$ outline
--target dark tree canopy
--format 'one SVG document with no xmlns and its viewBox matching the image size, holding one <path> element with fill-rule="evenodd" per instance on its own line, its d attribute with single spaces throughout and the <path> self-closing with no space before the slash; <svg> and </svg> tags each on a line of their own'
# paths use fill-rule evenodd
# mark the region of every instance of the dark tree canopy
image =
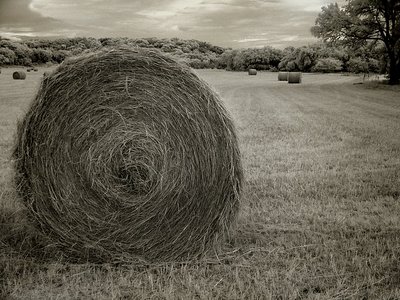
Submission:
<svg viewBox="0 0 400 300">
<path fill-rule="evenodd" d="M 388 58 L 390 83 L 398 85 L 400 76 L 400 0 L 348 0 L 346 5 L 341 9 L 337 3 L 322 8 L 322 11 L 316 19 L 316 25 L 311 28 L 311 32 L 317 37 L 321 38 L 328 43 L 345 43 L 355 47 L 360 45 L 364 45 L 368 42 L 374 44 L 381 43 L 384 45 L 386 54 Z"/>
</svg>

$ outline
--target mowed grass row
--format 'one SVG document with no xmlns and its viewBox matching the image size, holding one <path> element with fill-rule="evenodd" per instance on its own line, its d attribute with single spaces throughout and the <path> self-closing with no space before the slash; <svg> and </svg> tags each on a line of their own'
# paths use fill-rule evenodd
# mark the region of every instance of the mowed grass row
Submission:
<svg viewBox="0 0 400 300">
<path fill-rule="evenodd" d="M 18 299 L 43 298 L 72 299 L 148 298 L 171 299 L 186 298 L 263 299 L 400 299 L 400 89 L 371 84 L 355 85 L 359 78 L 336 75 L 305 75 L 300 86 L 277 81 L 277 74 L 260 72 L 255 76 L 239 73 L 220 71 L 199 71 L 200 76 L 210 83 L 222 96 L 237 126 L 244 165 L 246 181 L 236 233 L 226 245 L 197 262 L 175 264 L 122 266 L 65 263 L 49 247 L 45 247 L 29 225 L 11 184 L 12 170 L 9 158 L 17 119 L 22 116 L 39 83 L 41 72 L 29 75 L 25 81 L 13 81 L 4 69 L 0 80 L 0 276 L 4 296 Z"/>
</svg>

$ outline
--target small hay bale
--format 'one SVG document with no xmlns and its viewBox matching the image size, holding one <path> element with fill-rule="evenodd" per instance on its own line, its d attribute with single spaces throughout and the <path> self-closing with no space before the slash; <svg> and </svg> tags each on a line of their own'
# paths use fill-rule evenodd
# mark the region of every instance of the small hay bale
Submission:
<svg viewBox="0 0 400 300">
<path fill-rule="evenodd" d="M 33 67 L 33 71 L 37 72 L 38 70 L 39 69 L 35 67 L 34 69 Z"/>
<path fill-rule="evenodd" d="M 255 69 L 249 69 L 248 71 L 248 75 L 257 75 L 257 70 Z"/>
<path fill-rule="evenodd" d="M 13 79 L 18 80 L 25 80 L 26 76 L 26 73 L 22 71 L 17 71 L 13 72 Z"/>
<path fill-rule="evenodd" d="M 31 70 L 33 69 L 29 68 L 25 71 L 30 72 L 31 72 Z"/>
<path fill-rule="evenodd" d="M 288 72 L 279 72 L 278 75 L 278 81 L 288 81 Z"/>
<path fill-rule="evenodd" d="M 289 72 L 288 77 L 288 83 L 301 83 L 302 79 L 302 73 L 300 72 Z"/>
<path fill-rule="evenodd" d="M 156 50 L 118 48 L 105 50 L 64 62 L 44 80 L 27 114 L 19 127 L 14 153 L 17 187 L 32 220 L 48 239 L 72 259 L 87 259 L 98 261 L 127 261 L 139 258 L 149 261 L 172 261 L 196 257 L 228 234 L 238 212 L 242 178 L 242 168 L 234 125 L 217 94 L 189 68 Z"/>
</svg>

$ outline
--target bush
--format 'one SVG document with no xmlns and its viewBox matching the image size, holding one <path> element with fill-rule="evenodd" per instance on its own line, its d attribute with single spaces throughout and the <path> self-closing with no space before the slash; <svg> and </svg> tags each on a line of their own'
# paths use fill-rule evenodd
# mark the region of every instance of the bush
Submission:
<svg viewBox="0 0 400 300">
<path fill-rule="evenodd" d="M 373 58 L 368 60 L 368 68 L 369 72 L 374 73 L 380 73 L 381 67 L 380 61 L 378 61 L 378 60 Z"/>
<path fill-rule="evenodd" d="M 283 51 L 284 55 L 283 59 L 281 61 L 278 66 L 279 70 L 290 71 L 298 71 L 307 72 L 311 70 L 315 64 L 316 59 L 318 55 L 316 50 L 311 47 L 301 47 L 299 48 L 287 48 Z"/>
<path fill-rule="evenodd" d="M 207 61 L 202 61 L 199 59 L 195 58 L 195 59 L 188 60 L 188 62 L 189 66 L 195 69 L 201 69 L 208 68 L 208 64 Z"/>
<path fill-rule="evenodd" d="M 358 73 L 368 73 L 369 67 L 367 62 L 361 58 L 359 57 L 355 57 L 357 58 L 351 58 L 348 62 L 348 66 L 347 68 L 349 72 Z"/>
<path fill-rule="evenodd" d="M 296 65 L 295 61 L 289 61 L 286 66 L 286 70 L 289 71 L 294 71 L 298 70 L 298 69 Z"/>
<path fill-rule="evenodd" d="M 33 49 L 31 53 L 31 61 L 34 63 L 46 63 L 52 59 L 52 55 L 51 51 L 43 49 Z"/>
<path fill-rule="evenodd" d="M 0 64 L 14 64 L 16 57 L 15 53 L 10 49 L 6 48 L 0 48 Z"/>
<path fill-rule="evenodd" d="M 1 65 L 10 64 L 9 61 L 9 59 L 3 55 L 1 53 L 0 56 L 0 67 Z"/>
<path fill-rule="evenodd" d="M 60 63 L 65 60 L 65 58 L 69 57 L 71 55 L 69 51 L 63 50 L 58 50 L 54 52 L 53 52 L 52 56 L 52 60 L 57 63 Z"/>
<path fill-rule="evenodd" d="M 223 53 L 218 60 L 216 57 L 217 64 L 216 64 L 218 68 L 224 68 L 229 70 L 242 71 L 248 70 L 249 68 L 253 68 L 259 70 L 268 70 L 272 68 L 277 68 L 279 63 L 283 56 L 283 51 L 269 47 L 264 47 L 262 48 L 252 49 L 228 50 Z"/>
<path fill-rule="evenodd" d="M 342 70 L 342 62 L 339 60 L 334 58 L 328 57 L 330 58 L 321 58 L 317 59 L 317 61 L 315 65 L 312 69 L 313 72 L 320 72 L 327 73 L 334 72 L 338 72 Z"/>
</svg>

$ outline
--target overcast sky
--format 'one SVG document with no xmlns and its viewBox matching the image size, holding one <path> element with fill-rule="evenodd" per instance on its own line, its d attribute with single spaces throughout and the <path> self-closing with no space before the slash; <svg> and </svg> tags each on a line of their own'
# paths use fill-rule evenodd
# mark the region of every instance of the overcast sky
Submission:
<svg viewBox="0 0 400 300">
<path fill-rule="evenodd" d="M 0 0 L 0 35 L 4 37 L 15 38 L 22 36 L 56 36 L 73 37 L 80 36 L 107 37 L 115 37 L 119 36 L 136 38 L 145 37 L 174 37 L 203 40 L 219 46 L 238 48 L 247 47 L 258 47 L 267 45 L 282 48 L 291 45 L 295 46 L 306 45 L 316 41 L 310 33 L 310 27 L 314 25 L 315 19 L 322 7 L 335 0 L 174 0 Z M 345 1 L 339 0 L 339 5 Z"/>
</svg>

